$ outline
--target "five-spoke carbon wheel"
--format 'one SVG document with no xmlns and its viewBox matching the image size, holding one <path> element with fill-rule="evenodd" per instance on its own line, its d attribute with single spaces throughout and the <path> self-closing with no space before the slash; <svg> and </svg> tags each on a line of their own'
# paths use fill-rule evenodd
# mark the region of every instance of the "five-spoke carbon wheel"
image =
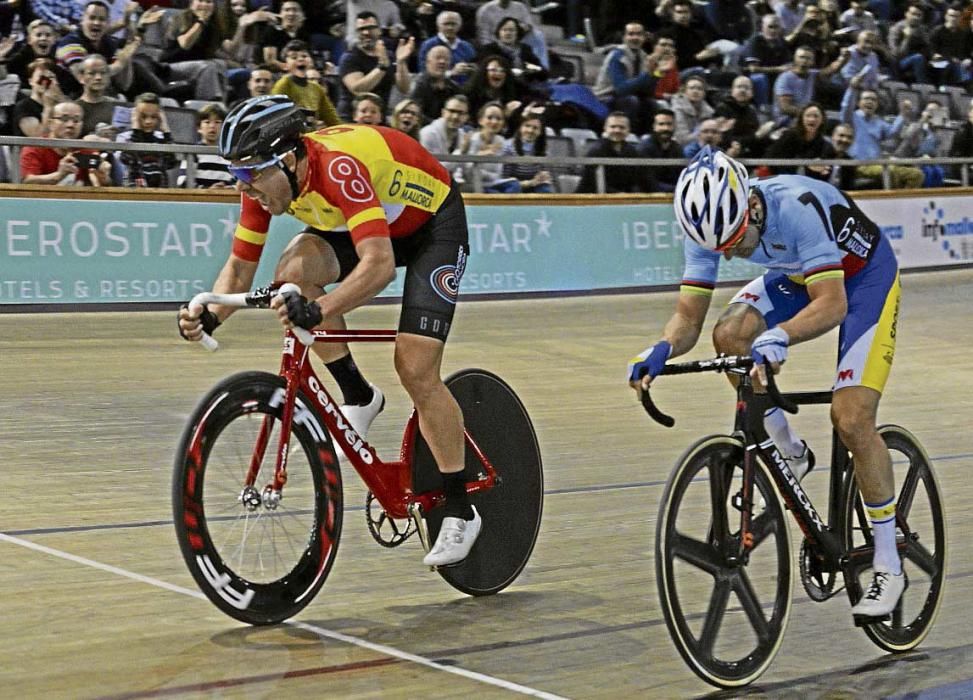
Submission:
<svg viewBox="0 0 973 700">
<path fill-rule="evenodd" d="M 696 443 L 683 455 L 670 475 L 660 507 L 656 533 L 656 579 L 664 618 L 674 644 L 690 668 L 702 679 L 721 688 L 747 685 L 763 673 L 780 648 L 791 607 L 792 564 L 786 517 L 771 479 L 762 464 L 755 460 L 752 520 L 753 547 L 746 562 L 735 561 L 740 543 L 740 498 L 744 452 L 741 441 L 729 436 L 711 436 Z"/>
<path fill-rule="evenodd" d="M 878 429 L 890 451 L 898 494 L 896 505 L 898 544 L 909 586 L 888 621 L 869 624 L 863 627 L 866 634 L 876 645 L 889 652 L 903 652 L 914 648 L 925 638 L 932 626 L 942 601 L 946 570 L 946 527 L 941 493 L 929 459 L 921 445 L 911 433 L 899 426 L 887 425 Z M 844 542 L 850 553 L 850 563 L 844 579 L 853 605 L 860 599 L 872 576 L 872 532 L 861 496 L 853 481 L 844 498 Z"/>
</svg>

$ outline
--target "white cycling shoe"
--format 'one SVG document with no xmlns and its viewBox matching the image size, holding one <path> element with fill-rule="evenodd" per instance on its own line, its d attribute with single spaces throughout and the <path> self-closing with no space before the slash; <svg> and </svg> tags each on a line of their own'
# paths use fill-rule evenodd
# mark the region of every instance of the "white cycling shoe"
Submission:
<svg viewBox="0 0 973 700">
<path fill-rule="evenodd" d="M 384 408 L 385 398 L 380 389 L 369 382 L 373 392 L 372 400 L 366 405 L 341 405 L 341 411 L 357 434 L 364 440 L 373 421 Z"/>
<path fill-rule="evenodd" d="M 423 560 L 423 564 L 430 566 L 446 566 L 459 563 L 468 556 L 481 530 L 482 520 L 475 507 L 472 507 L 474 517 L 470 521 L 455 517 L 445 517 L 442 522 L 441 528 L 435 544 Z"/>
<path fill-rule="evenodd" d="M 888 618 L 896 607 L 903 593 L 908 586 L 908 581 L 904 572 L 896 575 L 889 572 L 876 570 L 873 576 L 873 580 L 860 601 L 851 608 L 855 624 L 859 626 Z"/>
<path fill-rule="evenodd" d="M 792 457 L 785 457 L 788 467 L 794 475 L 798 482 L 801 482 L 804 477 L 814 468 L 816 461 L 814 453 L 803 440 L 804 450 L 800 456 Z"/>
</svg>

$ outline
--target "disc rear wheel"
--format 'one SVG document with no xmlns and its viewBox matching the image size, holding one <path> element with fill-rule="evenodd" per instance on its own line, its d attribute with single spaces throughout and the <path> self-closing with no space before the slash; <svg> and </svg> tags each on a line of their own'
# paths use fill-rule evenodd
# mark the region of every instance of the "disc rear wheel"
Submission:
<svg viewBox="0 0 973 700">
<path fill-rule="evenodd" d="M 531 421 L 520 399 L 501 378 L 484 370 L 466 369 L 451 376 L 444 381 L 461 407 L 466 430 L 497 472 L 499 482 L 491 490 L 471 495 L 471 501 L 483 519 L 481 532 L 468 557 L 458 565 L 438 568 L 440 575 L 454 588 L 472 595 L 489 595 L 502 590 L 515 580 L 527 564 L 539 532 L 543 503 L 543 477 L 540 451 Z M 413 480 L 416 493 L 442 488 L 442 478 L 427 445 L 419 434 L 416 441 Z M 465 474 L 467 481 L 475 480 L 485 471 L 477 455 L 467 445 Z M 442 507 L 425 514 L 430 540 L 436 541 L 444 513 Z"/>
</svg>

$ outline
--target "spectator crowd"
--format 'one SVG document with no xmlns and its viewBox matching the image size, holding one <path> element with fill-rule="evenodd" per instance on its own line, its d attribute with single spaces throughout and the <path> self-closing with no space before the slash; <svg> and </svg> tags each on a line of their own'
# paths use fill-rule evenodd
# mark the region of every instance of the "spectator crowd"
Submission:
<svg viewBox="0 0 973 700">
<path fill-rule="evenodd" d="M 892 157 L 973 156 L 973 4 L 940 0 L 662 0 L 533 2 L 496 0 L 19 0 L 0 3 L 0 134 L 52 139 L 51 145 L 19 149 L 19 172 L 22 183 L 143 187 L 232 187 L 224 160 L 215 155 L 195 155 L 193 165 L 168 153 L 118 150 L 109 143 L 214 145 L 226 111 L 245 98 L 272 93 L 287 95 L 305 110 L 309 129 L 351 122 L 402 129 L 437 155 L 559 156 L 690 159 L 706 144 L 747 159 L 799 158 L 810 162 L 804 173 L 852 189 L 883 186 L 883 167 L 855 162 Z M 671 192 L 680 166 L 583 168 L 579 169 L 506 161 L 491 163 L 449 161 L 455 180 L 488 193 L 609 192 Z M 940 187 L 958 173 L 931 162 L 927 165 L 893 165 L 886 175 L 894 188 Z M 56 139 L 90 140 L 90 149 L 63 149 Z M 752 170 L 761 176 L 788 170 L 762 165 Z M 11 166 L 0 157 L 0 181 L 8 180 Z M 814 165 L 816 159 L 843 159 L 842 166 Z"/>
</svg>

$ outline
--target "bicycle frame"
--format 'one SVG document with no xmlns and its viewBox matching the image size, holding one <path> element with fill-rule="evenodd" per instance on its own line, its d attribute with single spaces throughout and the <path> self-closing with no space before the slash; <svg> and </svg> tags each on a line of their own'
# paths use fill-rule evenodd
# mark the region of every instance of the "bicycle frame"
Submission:
<svg viewBox="0 0 973 700">
<path fill-rule="evenodd" d="M 383 462 L 374 450 L 354 429 L 313 369 L 308 359 L 310 346 L 315 342 L 394 342 L 397 334 L 395 330 L 321 330 L 310 332 L 302 328 L 286 330 L 279 373 L 286 383 L 281 400 L 281 428 L 278 442 L 273 479 L 267 486 L 271 500 L 279 500 L 287 480 L 287 464 L 292 422 L 310 422 L 309 427 L 320 439 L 324 439 L 321 428 L 315 424 L 313 413 L 296 403 L 299 391 L 310 401 L 315 413 L 323 419 L 327 430 L 388 516 L 397 519 L 413 518 L 415 507 L 427 513 L 445 500 L 442 489 L 414 494 L 412 484 L 413 456 L 418 430 L 418 415 L 414 408 L 405 427 L 398 461 Z M 293 284 L 276 288 L 272 286 L 238 294 L 200 293 L 189 303 L 200 308 L 207 302 L 239 307 L 267 308 L 274 294 L 300 290 Z M 275 419 L 265 415 L 254 447 L 243 490 L 253 489 L 268 449 Z M 464 429 L 465 446 L 474 453 L 483 468 L 477 479 L 466 483 L 467 493 L 472 494 L 491 489 L 500 482 L 493 465 Z M 202 342 L 207 349 L 215 350 L 218 344 L 205 333 Z"/>
<path fill-rule="evenodd" d="M 778 404 L 772 395 L 756 393 L 748 372 L 742 372 L 737 388 L 737 405 L 734 428 L 734 435 L 740 438 L 745 446 L 743 470 L 743 498 L 747 507 L 741 508 L 741 546 L 739 556 L 745 558 L 755 545 L 750 520 L 750 496 L 753 486 L 753 458 L 760 458 L 771 475 L 786 506 L 792 513 L 804 536 L 814 543 L 829 565 L 836 568 L 847 554 L 833 527 L 843 515 L 839 509 L 840 497 L 846 480 L 852 478 L 850 462 L 847 451 L 833 432 L 833 443 L 827 520 L 823 519 L 791 470 L 782 454 L 767 433 L 763 423 L 765 412 Z M 783 399 L 794 406 L 813 404 L 831 404 L 832 392 L 821 392 L 782 393 Z"/>
<path fill-rule="evenodd" d="M 282 491 L 287 481 L 287 459 L 292 421 L 302 422 L 313 419 L 297 405 L 297 394 L 302 393 L 325 423 L 326 428 L 389 517 L 401 519 L 410 517 L 410 507 L 417 504 L 427 513 L 445 499 L 441 490 L 414 494 L 412 487 L 412 457 L 418 430 L 418 416 L 414 408 L 405 427 L 398 461 L 382 461 L 372 446 L 357 434 L 307 360 L 310 347 L 299 342 L 292 331 L 288 331 L 284 340 L 280 372 L 286 383 L 282 404 L 281 426 L 273 480 L 269 487 L 278 492 Z M 315 342 L 395 342 L 396 331 L 376 330 L 348 330 L 344 331 L 316 331 L 312 332 Z M 471 494 L 492 488 L 498 480 L 493 466 L 468 434 L 464 432 L 466 446 L 476 455 L 484 470 L 479 479 L 467 483 L 467 492 Z M 272 431 L 274 419 L 267 415 L 258 436 L 246 481 L 246 486 L 254 486 Z"/>
<path fill-rule="evenodd" d="M 851 486 L 850 481 L 854 478 L 851 457 L 837 434 L 833 431 L 828 513 L 827 520 L 822 519 L 811 500 L 789 468 L 785 459 L 766 432 L 762 421 L 766 410 L 776 405 L 791 413 L 797 413 L 799 405 L 832 403 L 832 391 L 780 393 L 769 366 L 765 369 L 768 381 L 766 394 L 755 392 L 749 373 L 754 363 L 749 356 L 724 356 L 715 359 L 665 365 L 662 375 L 711 371 L 731 373 L 738 376 L 736 409 L 733 434 L 744 444 L 743 483 L 738 507 L 741 511 L 739 549 L 729 559 L 745 564 L 751 551 L 756 545 L 751 521 L 755 458 L 760 459 L 770 473 L 786 505 L 793 515 L 805 537 L 813 544 L 830 570 L 856 568 L 871 562 L 873 548 L 871 544 L 847 550 L 836 533 L 842 531 L 841 495 Z M 648 392 L 643 392 L 643 406 L 653 419 L 667 427 L 674 425 L 674 419 L 660 411 L 653 403 Z M 911 532 L 901 514 L 897 514 L 897 525 L 906 536 L 897 546 L 901 553 Z M 729 533 L 717 532 L 718 536 L 725 537 Z"/>
</svg>

